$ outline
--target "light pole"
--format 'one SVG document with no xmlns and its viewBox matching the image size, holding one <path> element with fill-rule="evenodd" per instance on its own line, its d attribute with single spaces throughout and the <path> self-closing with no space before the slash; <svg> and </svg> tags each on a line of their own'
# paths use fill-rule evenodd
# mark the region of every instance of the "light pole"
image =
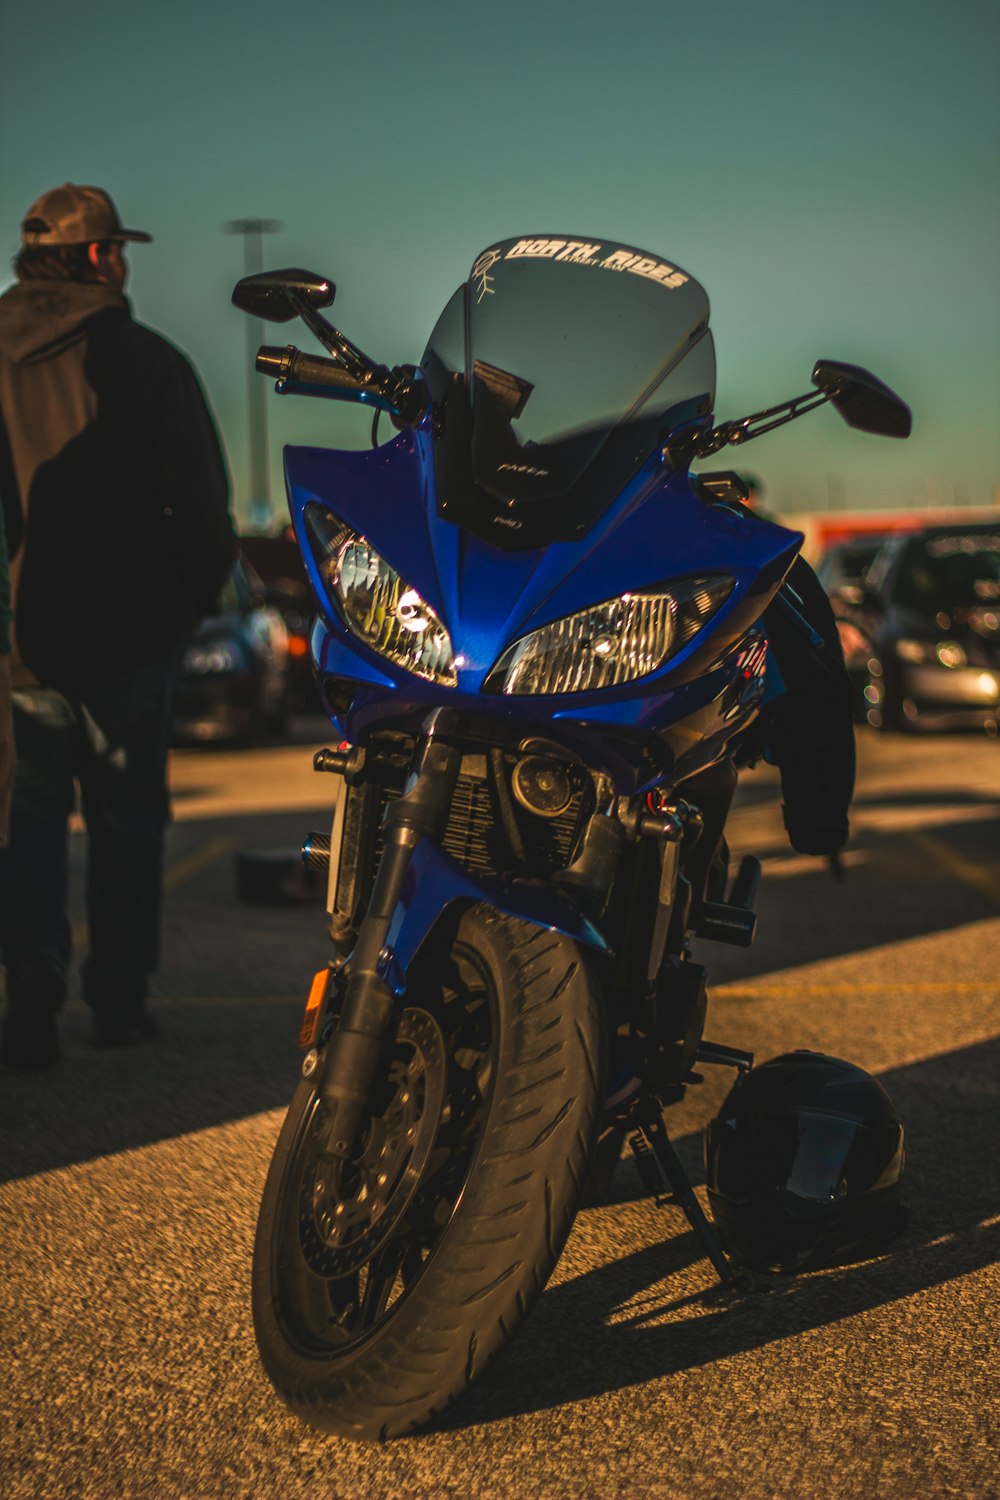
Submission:
<svg viewBox="0 0 1000 1500">
<path fill-rule="evenodd" d="M 269 481 L 267 422 L 264 384 L 255 373 L 254 362 L 256 351 L 264 336 L 264 330 L 260 320 L 246 317 L 249 445 L 248 489 L 249 493 L 248 520 L 253 530 L 264 532 L 269 530 L 272 520 Z M 262 235 L 279 232 L 283 227 L 279 220 L 258 218 L 246 218 L 229 221 L 222 226 L 224 232 L 242 235 L 244 240 L 244 274 L 250 276 L 262 270 Z"/>
</svg>

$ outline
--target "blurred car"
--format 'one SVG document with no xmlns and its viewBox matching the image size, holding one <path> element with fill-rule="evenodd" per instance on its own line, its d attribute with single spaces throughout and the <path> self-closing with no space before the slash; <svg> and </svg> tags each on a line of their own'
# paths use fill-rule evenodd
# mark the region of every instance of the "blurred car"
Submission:
<svg viewBox="0 0 1000 1500">
<path fill-rule="evenodd" d="M 202 620 L 184 653 L 175 694 L 174 729 L 175 739 L 247 741 L 283 731 L 289 713 L 288 688 L 289 675 L 288 632 L 280 612 L 267 603 L 262 581 L 245 558 L 239 558 L 223 590 L 216 613 Z"/>
<path fill-rule="evenodd" d="M 833 545 L 823 555 L 816 567 L 817 575 L 830 600 L 836 620 L 846 667 L 853 684 L 856 721 L 864 721 L 869 707 L 865 694 L 868 683 L 868 663 L 873 651 L 865 608 L 868 596 L 868 580 L 871 567 L 886 541 L 883 534 L 874 534 L 850 539 Z"/>
<path fill-rule="evenodd" d="M 279 579 L 265 585 L 265 600 L 280 614 L 287 631 L 288 678 L 287 693 L 290 709 L 297 714 L 324 713 L 319 697 L 310 651 L 310 638 L 315 616 L 311 596 L 306 586 L 300 589 L 287 579 Z"/>
<path fill-rule="evenodd" d="M 869 570 L 886 540 L 885 534 L 873 534 L 853 538 L 833 545 L 825 552 L 816 567 L 817 575 L 832 603 L 855 607 L 864 603 Z"/>
<path fill-rule="evenodd" d="M 310 652 L 310 636 L 315 615 L 315 607 L 304 564 L 290 527 L 277 536 L 246 536 L 240 539 L 243 554 L 263 581 L 266 600 L 282 614 L 288 633 L 289 675 L 289 700 L 293 713 L 325 713 L 318 694 Z"/>
<path fill-rule="evenodd" d="M 933 526 L 887 540 L 869 570 L 859 620 L 871 643 L 864 691 L 867 721 L 876 728 L 896 728 L 981 726 L 996 734 L 1000 715 L 1000 523 Z"/>
</svg>

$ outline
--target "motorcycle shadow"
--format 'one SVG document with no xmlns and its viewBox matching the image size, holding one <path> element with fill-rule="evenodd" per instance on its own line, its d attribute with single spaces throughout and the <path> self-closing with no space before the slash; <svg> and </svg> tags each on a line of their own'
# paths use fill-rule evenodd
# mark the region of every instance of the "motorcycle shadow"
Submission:
<svg viewBox="0 0 1000 1500">
<path fill-rule="evenodd" d="M 1000 1220 L 994 1154 L 1000 1126 L 1000 1041 L 990 1041 L 887 1072 L 881 1077 L 907 1122 L 910 1222 L 900 1239 L 875 1258 L 792 1277 L 758 1277 L 766 1291 L 733 1298 L 719 1294 L 707 1262 L 701 1261 L 698 1288 L 691 1290 L 692 1272 L 701 1255 L 694 1234 L 688 1230 L 547 1289 L 504 1360 L 438 1424 L 442 1430 L 456 1430 L 550 1409 L 657 1381 L 858 1315 L 965 1275 L 1000 1259 Z"/>
<path fill-rule="evenodd" d="M 854 832 L 844 858 L 846 878 L 834 880 L 824 859 L 793 855 L 782 841 L 769 850 L 751 842 L 763 856 L 758 936 L 753 949 L 720 949 L 717 944 L 696 945 L 696 956 L 708 965 L 712 984 L 738 983 L 831 958 L 884 949 L 888 945 L 964 927 L 975 920 L 997 914 L 995 851 L 1000 845 L 1000 818 L 996 814 L 997 798 L 964 793 L 932 796 L 920 790 L 856 800 L 852 815 Z M 734 857 L 745 852 L 738 833 L 733 841 Z M 928 816 L 935 808 L 943 810 L 938 817 Z M 968 872 L 980 872 L 978 883 Z"/>
</svg>

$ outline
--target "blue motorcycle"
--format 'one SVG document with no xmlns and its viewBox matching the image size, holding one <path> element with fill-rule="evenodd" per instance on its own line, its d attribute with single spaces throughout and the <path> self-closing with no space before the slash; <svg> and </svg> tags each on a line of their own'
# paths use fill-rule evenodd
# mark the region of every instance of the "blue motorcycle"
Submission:
<svg viewBox="0 0 1000 1500">
<path fill-rule="evenodd" d="M 264 346 L 256 358 L 279 392 L 360 402 L 373 408 L 372 451 L 286 448 L 288 504 L 318 606 L 311 642 L 319 689 L 340 741 L 316 756 L 316 769 L 341 777 L 331 835 L 309 835 L 303 858 L 327 873 L 333 959 L 314 979 L 301 1029 L 302 1079 L 277 1142 L 260 1213 L 253 1264 L 253 1310 L 262 1363 L 286 1404 L 320 1429 L 382 1439 L 426 1423 L 476 1379 L 510 1338 L 550 1276 L 582 1200 L 608 1175 L 626 1138 L 650 1192 L 669 1183 L 723 1282 L 739 1286 L 745 1266 L 787 1271 L 868 1241 L 898 1216 L 902 1128 L 874 1079 L 840 1060 L 799 1052 L 755 1068 L 749 1054 L 704 1040 L 707 973 L 691 956 L 692 937 L 749 945 L 760 863 L 748 856 L 730 883 L 724 829 L 740 765 L 762 753 L 796 684 L 819 681 L 818 705 L 842 667 L 796 560 L 802 535 L 753 516 L 735 473 L 691 473 L 691 464 L 830 402 L 856 428 L 905 437 L 911 414 L 898 396 L 861 368 L 821 360 L 807 394 L 739 420 L 713 425 L 715 366 L 707 293 L 687 272 L 653 254 L 598 238 L 547 235 L 500 241 L 482 253 L 438 320 L 419 365 L 389 369 L 373 361 L 322 316 L 336 291 L 329 279 L 293 268 L 240 281 L 232 300 L 253 317 L 303 321 L 327 354 Z M 663 1112 L 711 1064 L 735 1067 L 738 1081 L 707 1141 L 712 1221 L 706 1217 L 669 1139 Z M 805 827 L 823 796 L 815 781 L 795 815 Z M 833 852 L 844 833 L 819 830 L 813 852 Z M 378 443 L 381 413 L 396 432 Z"/>
</svg>

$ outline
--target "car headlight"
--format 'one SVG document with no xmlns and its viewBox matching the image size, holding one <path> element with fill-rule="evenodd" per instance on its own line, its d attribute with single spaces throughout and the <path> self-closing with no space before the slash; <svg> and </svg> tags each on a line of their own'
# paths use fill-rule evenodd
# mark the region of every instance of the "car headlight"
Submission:
<svg viewBox="0 0 1000 1500">
<path fill-rule="evenodd" d="M 938 663 L 950 669 L 966 665 L 967 659 L 965 651 L 959 643 L 952 641 L 945 641 L 938 643 L 905 638 L 899 638 L 895 644 L 896 654 L 903 660 L 916 664 Z"/>
<path fill-rule="evenodd" d="M 938 643 L 935 649 L 936 658 L 944 667 L 956 668 L 967 664 L 967 657 L 964 649 L 959 643 L 952 641 Z"/>
<path fill-rule="evenodd" d="M 313 545 L 322 578 L 348 629 L 378 654 L 418 676 L 446 686 L 456 686 L 457 678 L 450 636 L 430 606 L 402 578 L 364 538 L 314 502 L 306 507 L 304 517 Z"/>
<path fill-rule="evenodd" d="M 244 671 L 247 666 L 245 655 L 235 642 L 225 641 L 191 645 L 185 653 L 182 666 L 184 672 L 193 675 L 204 675 L 234 673 Z"/>
<path fill-rule="evenodd" d="M 899 638 L 895 644 L 895 650 L 900 659 L 914 663 L 923 663 L 933 658 L 933 648 L 932 643 L 904 638 Z"/>
<path fill-rule="evenodd" d="M 615 687 L 655 672 L 690 640 L 722 606 L 733 590 L 734 580 L 730 576 L 716 575 L 686 580 L 672 586 L 629 593 L 555 621 L 517 640 L 502 654 L 485 681 L 485 690 L 514 695 L 575 693 Z"/>
</svg>

